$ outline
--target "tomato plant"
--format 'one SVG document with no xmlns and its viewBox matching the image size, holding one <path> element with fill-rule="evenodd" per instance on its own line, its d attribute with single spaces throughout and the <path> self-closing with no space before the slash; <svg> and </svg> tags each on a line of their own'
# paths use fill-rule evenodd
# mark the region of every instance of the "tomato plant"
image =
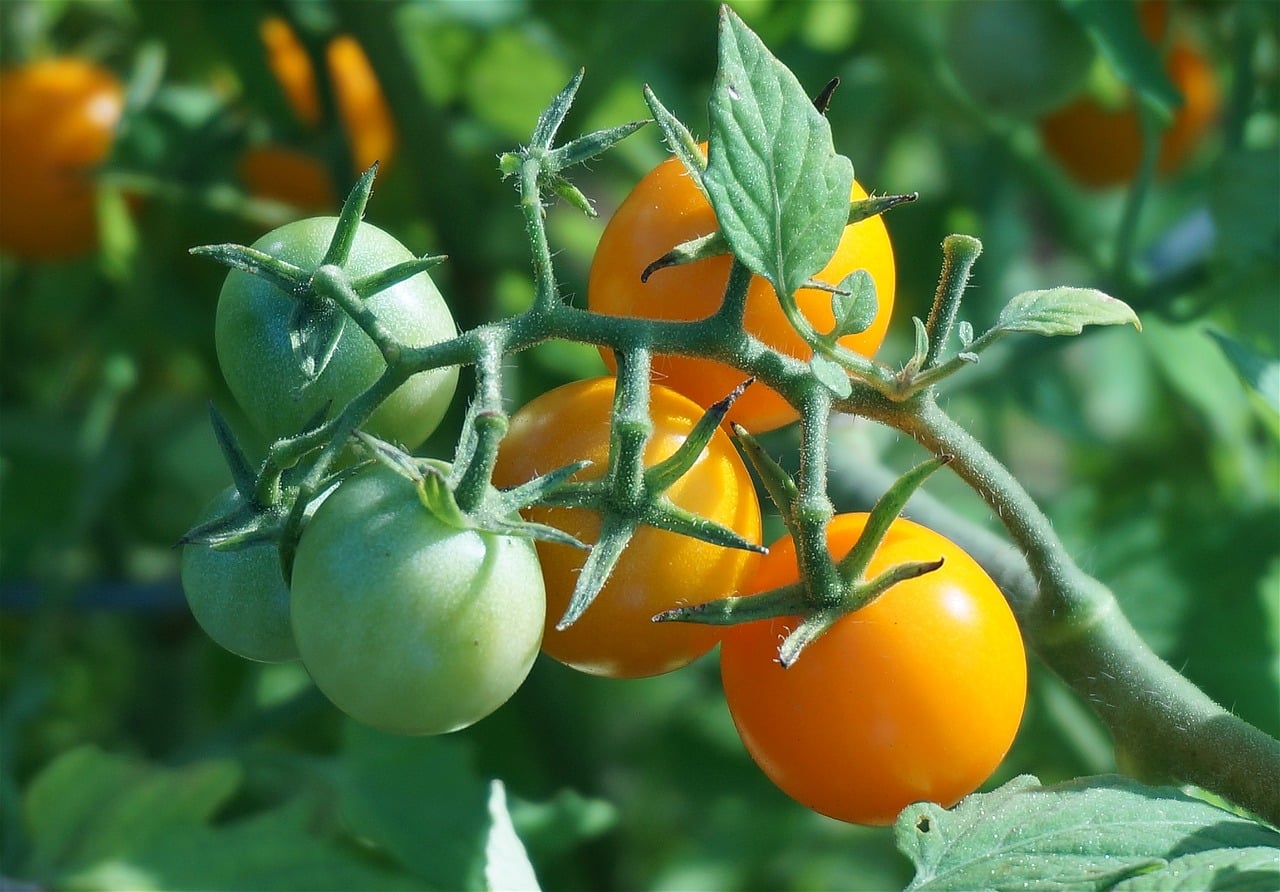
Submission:
<svg viewBox="0 0 1280 892">
<path fill-rule="evenodd" d="M 675 158 L 662 162 L 642 178 L 612 216 L 599 241 L 589 273 L 588 304 L 593 311 L 610 315 L 689 321 L 709 316 L 720 306 L 728 277 L 730 257 L 717 257 L 654 272 L 645 283 L 639 278 L 647 266 L 679 244 L 716 230 L 714 211 Z M 865 331 L 840 338 L 840 345 L 869 357 L 884 339 L 894 304 L 895 274 L 893 251 L 885 225 L 877 216 L 847 226 L 831 261 L 814 277 L 834 285 L 855 269 L 866 268 L 872 275 L 879 303 L 875 319 Z M 653 357 L 654 379 L 708 407 L 743 381 L 740 370 L 704 358 L 658 354 Z M 768 282 L 754 277 L 747 294 L 744 329 L 782 353 L 808 359 L 812 350 L 790 324 Z M 798 414 L 780 395 L 761 385 L 749 389 L 731 408 L 727 417 L 756 432 L 776 428 L 795 420 Z M 800 289 L 795 298 L 802 313 L 820 331 L 828 331 L 834 326 L 830 294 L 816 289 Z M 851 199 L 866 198 L 866 191 L 855 181 Z M 606 362 L 613 366 L 612 351 L 601 350 Z"/>
<path fill-rule="evenodd" d="M 214 334 L 219 362 L 232 394 L 258 428 L 272 438 L 295 434 L 326 407 L 342 407 L 377 380 L 386 366 L 382 356 L 373 341 L 352 322 L 346 322 L 329 361 L 316 377 L 309 377 L 294 348 L 291 324 L 299 299 L 286 294 L 265 278 L 234 269 L 228 274 L 219 297 Z M 416 447 L 438 426 L 456 390 L 457 369 L 451 367 L 422 372 L 411 377 L 374 411 L 365 427 L 371 434 Z M 428 275 L 421 273 L 372 295 L 365 303 L 387 330 L 407 344 L 422 346 L 451 337 L 457 332 L 449 309 Z M 317 217 L 294 222 L 273 230 L 255 243 L 253 248 L 310 271 L 320 264 L 335 229 L 337 218 Z M 358 228 L 345 270 L 351 278 L 374 274 L 391 265 L 413 259 L 412 253 L 387 233 L 364 222 Z"/>
<path fill-rule="evenodd" d="M 1119 106 L 1110 106 L 1089 95 L 1078 98 L 1043 118 L 1039 128 L 1046 149 L 1073 178 L 1086 186 L 1105 187 L 1127 182 L 1136 175 L 1143 156 L 1143 134 L 1135 96 L 1127 92 Z M 1197 45 L 1184 35 L 1177 35 L 1165 56 L 1166 73 L 1182 97 L 1182 104 L 1174 110 L 1174 117 L 1161 135 L 1156 170 L 1167 175 L 1181 168 L 1211 131 L 1221 108 L 1221 90 L 1214 66 Z M 1155 43 L 1161 39 L 1168 24 L 1168 4 L 1152 2 L 1138 5 L 1145 35 Z"/>
<path fill-rule="evenodd" d="M 536 554 L 530 540 L 451 526 L 424 506 L 413 483 L 383 465 L 373 465 L 344 481 L 316 511 L 299 540 L 292 578 L 292 624 L 302 661 L 318 686 L 339 708 L 366 724 L 395 733 L 440 734 L 466 727 L 503 705 L 525 679 L 537 656 L 545 611 L 544 591 Z"/>
<path fill-rule="evenodd" d="M 848 822 L 888 825 L 905 806 L 922 799 L 952 805 L 987 779 L 1000 763 L 1018 731 L 1026 694 L 1026 661 L 1020 630 L 1002 593 L 977 563 L 943 536 L 904 519 L 896 520 L 866 569 L 868 578 L 903 562 L 944 559 L 941 569 L 896 585 L 864 607 L 843 617 L 785 670 L 777 661 L 779 639 L 796 624 L 790 619 L 762 620 L 726 628 L 721 651 L 722 678 L 728 706 L 745 746 L 764 772 L 787 794 L 816 811 Z M 772 545 L 749 584 L 756 592 L 796 582 L 799 577 L 795 543 L 788 537 Z M 846 555 L 865 528 L 866 514 L 846 514 L 835 517 L 828 527 L 828 545 L 834 558 Z"/>
<path fill-rule="evenodd" d="M 98 237 L 95 191 L 92 184 L 93 168 L 107 159 L 124 106 L 124 90 L 114 73 L 82 58 L 60 56 L 0 70 L 0 203 L 6 208 L 0 216 L 0 249 L 31 259 L 52 260 L 74 256 L 94 248 Z"/>
<path fill-rule="evenodd" d="M 370 61 L 358 41 L 348 34 L 337 34 L 325 45 L 324 56 L 339 122 L 347 140 L 354 171 L 362 171 L 377 161 L 386 169 L 394 158 L 398 140 L 394 119 Z M 269 144 L 250 147 L 239 162 L 239 176 L 253 194 L 285 201 L 303 208 L 327 208 L 337 204 L 330 173 L 319 159 L 301 150 Z M 298 121 L 313 131 L 321 126 L 324 117 L 316 75 L 306 50 L 288 22 L 279 16 L 268 16 L 259 29 L 269 65 Z"/>
<path fill-rule="evenodd" d="M 721 547 L 663 530 L 643 526 L 636 532 L 600 594 L 582 616 L 565 630 L 554 629 L 564 612 L 585 558 L 583 552 L 563 544 L 537 543 L 547 587 L 548 611 L 543 650 L 561 662 L 588 673 L 613 677 L 643 677 L 667 672 L 685 665 L 713 648 L 719 633 L 708 627 L 651 623 L 652 616 L 679 603 L 699 603 L 734 593 L 750 572 L 758 556 L 750 552 Z M 493 480 L 501 488 L 514 485 L 582 458 L 594 463 L 573 479 L 586 480 L 603 475 L 609 463 L 610 425 L 615 383 L 610 377 L 573 382 L 538 396 L 515 413 L 501 447 Z M 760 541 L 760 510 L 749 475 L 726 434 L 718 429 L 698 462 L 665 493 L 675 505 L 727 526 L 753 542 Z M 703 409 L 679 393 L 654 385 L 649 393 L 653 433 L 645 448 L 645 464 L 651 466 L 674 453 L 702 415 Z M 526 518 L 560 528 L 586 543 L 594 542 L 600 531 L 599 516 L 585 509 L 543 506 L 525 510 Z"/>
<path fill-rule="evenodd" d="M 216 550 L 204 544 L 189 544 L 183 548 L 181 577 L 186 600 L 197 622 L 210 638 L 225 649 L 248 659 L 265 662 L 279 662 L 299 658 L 290 624 L 290 593 L 283 577 L 280 556 L 275 544 L 268 542 L 234 550 Z M 203 522 L 233 510 L 242 500 L 235 487 L 229 487 L 209 504 L 198 522 Z"/>
</svg>

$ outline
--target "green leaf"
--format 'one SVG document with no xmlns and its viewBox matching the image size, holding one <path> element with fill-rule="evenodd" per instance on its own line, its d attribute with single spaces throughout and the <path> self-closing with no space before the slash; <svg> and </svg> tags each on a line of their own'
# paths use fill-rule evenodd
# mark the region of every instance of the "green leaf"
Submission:
<svg viewBox="0 0 1280 892">
<path fill-rule="evenodd" d="M 1141 330 L 1141 323 L 1132 309 L 1124 302 L 1093 289 L 1063 286 L 1051 289 L 1024 292 L 1014 297 L 1002 310 L 996 324 L 996 329 L 1003 332 L 1028 332 L 1045 336 L 1078 335 L 1086 325 L 1107 325 L 1130 324 Z"/>
<path fill-rule="evenodd" d="M 338 841 L 315 835 L 316 810 L 307 803 L 296 802 L 279 809 L 223 825 L 207 826 L 171 826 L 166 834 L 153 840 L 143 851 L 129 858 L 109 857 L 67 878 L 64 888 L 84 889 L 127 889 L 131 892 L 169 892 L 180 889 L 215 889 L 221 892 L 259 892 L 266 889 L 282 892 L 312 892 L 319 889 L 356 889 L 374 892 L 404 892 L 427 887 L 410 876 L 365 861 L 349 841 Z"/>
<path fill-rule="evenodd" d="M 1143 34 L 1134 3 L 1119 3 L 1112 0 L 1062 0 L 1064 7 L 1087 31 L 1097 47 L 1121 79 L 1167 116 L 1182 103 L 1182 98 L 1166 73 L 1157 47 Z"/>
<path fill-rule="evenodd" d="M 24 816 L 33 847 L 29 865 L 32 873 L 124 860 L 178 827 L 204 824 L 231 796 L 241 784 L 241 768 L 231 761 L 208 761 L 173 769 L 156 768 L 141 761 L 106 753 L 87 745 L 65 753 L 44 769 L 30 784 L 24 802 Z"/>
<path fill-rule="evenodd" d="M 598 837 L 612 829 L 618 823 L 618 810 L 607 800 L 585 798 L 573 790 L 562 789 L 551 799 L 539 802 L 524 801 L 512 796 L 509 802 L 512 820 L 520 837 L 535 854 L 544 855 L 560 854 L 571 849 L 580 842 Z"/>
<path fill-rule="evenodd" d="M 838 283 L 832 297 L 832 310 L 836 321 L 831 336 L 836 338 L 865 331 L 874 322 L 878 309 L 878 301 L 874 279 L 866 269 L 856 269 Z"/>
<path fill-rule="evenodd" d="M 1163 868 L 1128 879 L 1114 887 L 1113 892 L 1216 892 L 1272 892 L 1280 887 L 1280 852 L 1273 848 L 1251 847 L 1247 848 L 1215 849 L 1176 858 Z"/>
<path fill-rule="evenodd" d="M 491 781 L 488 806 L 491 823 L 485 845 L 485 884 L 487 889 L 499 892 L 536 892 L 540 887 L 524 846 L 517 834 L 508 810 L 505 789 L 500 781 Z"/>
<path fill-rule="evenodd" d="M 1268 848 L 1280 856 L 1280 833 L 1170 788 L 1152 788 L 1120 776 L 1086 778 L 1043 788 L 1034 777 L 1022 776 L 992 792 L 968 797 L 950 811 L 928 802 L 908 807 L 899 817 L 894 830 L 899 849 L 913 861 L 917 874 L 907 889 L 934 892 L 991 888 L 995 876 L 1001 888 L 1101 889 L 1148 871 L 1163 869 L 1176 858 L 1228 848 Z"/>
<path fill-rule="evenodd" d="M 814 377 L 841 399 L 847 397 L 852 393 L 852 386 L 847 372 L 839 363 L 822 354 L 814 354 L 809 361 L 809 368 Z"/>
<path fill-rule="evenodd" d="M 709 106 L 710 122 L 709 159 L 703 180 L 721 228 L 735 255 L 754 273 L 768 279 L 779 295 L 791 295 L 824 266 L 835 251 L 848 219 L 853 170 L 851 162 L 834 151 L 829 123 L 815 108 L 794 75 L 771 54 L 763 44 L 728 7 L 721 8 L 719 64 Z"/>
<path fill-rule="evenodd" d="M 1265 356 L 1237 340 L 1215 331 L 1208 331 L 1209 335 L 1214 339 L 1244 382 L 1261 395 L 1270 407 L 1280 412 L 1280 358 Z"/>
<path fill-rule="evenodd" d="M 354 832 L 378 845 L 419 877 L 442 889 L 465 889 L 480 886 L 483 873 L 485 840 L 489 825 L 487 786 L 474 767 L 470 749 L 462 739 L 442 737 L 403 737 L 386 734 L 349 720 L 345 726 L 340 764 L 340 798 L 343 814 Z"/>
</svg>

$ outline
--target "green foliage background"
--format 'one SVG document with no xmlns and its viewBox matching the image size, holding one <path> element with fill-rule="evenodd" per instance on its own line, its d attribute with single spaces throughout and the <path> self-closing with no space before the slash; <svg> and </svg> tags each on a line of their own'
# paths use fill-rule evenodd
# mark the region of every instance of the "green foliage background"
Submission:
<svg viewBox="0 0 1280 892">
<path fill-rule="evenodd" d="M 887 831 L 849 827 L 811 814 L 774 789 L 744 754 L 720 697 L 714 655 L 671 677 L 629 682 L 585 678 L 543 659 L 517 697 L 487 721 L 444 740 L 393 739 L 348 723 L 316 693 L 300 666 L 254 666 L 218 650 L 195 628 L 178 589 L 176 540 L 227 478 L 207 421 L 207 400 L 235 413 L 214 361 L 212 320 L 222 271 L 185 251 L 194 244 L 250 241 L 292 212 L 245 197 L 234 175 L 237 155 L 263 129 L 323 154 L 336 134 L 300 134 L 264 62 L 256 29 L 265 13 L 287 14 L 307 36 L 349 30 L 369 49 L 400 126 L 399 158 L 377 187 L 367 217 L 419 252 L 449 254 L 436 278 L 464 328 L 522 307 L 532 291 L 514 192 L 497 178 L 496 156 L 527 138 L 539 110 L 579 65 L 588 73 L 567 128 L 587 129 L 647 116 L 640 90 L 646 83 L 697 133 L 706 133 L 705 101 L 716 61 L 713 2 L 292 2 L 10 1 L 0 5 L 0 51 L 6 64 L 58 52 L 90 55 L 119 72 L 133 90 L 126 125 L 102 181 L 144 196 L 131 214 L 104 200 L 104 247 L 94 256 L 55 265 L 0 259 L 0 876 L 56 887 L 109 888 L 456 888 L 478 884 L 488 779 L 505 782 L 516 824 L 545 888 L 753 889 L 890 888 L 911 878 Z M 949 388 L 948 408 L 1012 467 L 1048 511 L 1076 557 L 1111 586 L 1149 643 L 1217 699 L 1274 736 L 1280 729 L 1280 180 L 1277 7 L 1265 2 L 1173 4 L 1224 80 L 1225 114 L 1189 166 L 1153 185 L 1124 249 L 1127 192 L 1075 186 L 1039 148 L 1033 121 L 1003 117 L 967 96 L 947 66 L 947 3 L 760 1 L 732 5 L 814 93 L 833 75 L 843 79 L 828 117 L 862 184 L 879 193 L 919 191 L 920 200 L 888 217 L 900 271 L 894 330 L 881 358 L 909 355 L 910 316 L 928 313 L 945 234 L 966 231 L 986 245 L 963 314 L 981 328 L 1016 291 L 1062 284 L 1102 287 L 1136 307 L 1145 331 L 1102 330 L 1078 339 L 1009 340 Z M 995 782 L 1028 771 L 1048 782 L 1114 769 L 1115 755 L 1089 711 L 1033 661 L 1033 688 L 1022 733 Z M 550 229 L 567 294 L 582 303 L 593 244 L 611 210 L 665 150 L 649 127 L 578 179 L 601 219 L 553 206 Z M 837 490 L 851 508 L 867 501 L 867 469 L 908 467 L 920 454 L 895 435 L 855 420 L 836 429 Z M 562 381 L 604 372 L 593 348 L 552 343 L 520 356 L 509 379 L 511 407 Z M 928 489 L 973 522 L 995 526 L 976 496 L 939 474 Z M 463 400 L 427 450 L 448 455 Z M 782 430 L 767 441 L 785 455 L 796 435 Z"/>
</svg>

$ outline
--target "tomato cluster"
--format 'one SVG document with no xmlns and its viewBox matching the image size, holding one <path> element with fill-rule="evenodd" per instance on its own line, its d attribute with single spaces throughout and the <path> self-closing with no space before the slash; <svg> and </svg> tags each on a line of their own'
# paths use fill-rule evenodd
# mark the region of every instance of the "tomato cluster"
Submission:
<svg viewBox="0 0 1280 892">
<path fill-rule="evenodd" d="M 288 567 L 270 534 L 234 551 L 193 543 L 183 556 L 183 581 L 194 616 L 217 643 L 247 658 L 267 661 L 300 658 L 318 686 L 338 707 L 362 722 L 396 733 L 435 734 L 462 729 L 498 708 L 522 684 L 540 651 L 580 672 L 631 679 L 674 671 L 721 646 L 721 668 L 727 705 L 749 753 L 782 790 L 819 812 L 849 821 L 882 825 L 917 799 L 952 803 L 984 781 L 1001 761 L 1018 727 L 1025 695 L 1026 661 L 1016 623 L 997 587 L 972 560 L 944 537 L 897 519 L 865 567 L 838 570 L 849 593 L 867 591 L 864 581 L 911 562 L 938 562 L 941 568 L 855 602 L 788 668 L 779 663 L 779 643 L 805 616 L 722 625 L 653 621 L 657 615 L 801 586 L 795 543 L 786 537 L 760 556 L 761 516 L 755 484 L 719 417 L 742 372 L 705 358 L 678 356 L 654 361 L 661 383 L 603 377 L 571 382 L 530 400 L 497 429 L 492 449 L 459 445 L 459 466 L 409 456 L 384 441 L 416 447 L 436 428 L 452 398 L 458 373 L 452 366 L 386 378 L 385 397 L 362 416 L 366 442 L 381 459 L 336 472 L 305 508 Z M 415 257 L 388 234 L 349 215 L 301 220 L 270 232 L 238 257 L 218 299 L 217 354 L 232 395 L 263 437 L 286 446 L 371 392 L 400 351 L 450 339 L 456 332 L 448 308 L 425 271 L 382 285 L 387 268 L 417 269 Z M 591 272 L 590 305 L 599 314 L 692 320 L 713 313 L 725 289 L 729 258 L 716 258 L 662 271 L 646 286 L 640 273 L 656 256 L 716 228 L 715 214 L 677 161 L 667 161 L 644 178 L 607 226 Z M 837 283 L 857 267 L 870 270 L 880 299 L 874 322 L 844 345 L 869 356 L 882 341 L 893 303 L 893 257 L 884 223 L 874 217 L 849 226 L 821 278 Z M 753 280 L 747 296 L 744 329 L 779 353 L 805 358 L 810 348 L 788 323 L 764 280 Z M 738 392 L 728 416 L 761 431 L 794 419 L 796 410 L 774 391 Z M 241 480 L 209 508 L 208 518 L 282 516 L 249 496 Z M 580 580 L 598 572 L 578 545 L 600 545 L 622 528 L 625 544 L 584 603 Z M 833 567 L 860 540 L 867 516 L 841 515 L 826 528 Z M 806 288 L 798 305 L 819 329 L 832 326 L 829 294 Z M 353 310 L 324 285 L 339 273 L 346 283 L 380 282 Z M 492 480 L 461 494 L 477 454 L 487 454 Z M 621 425 L 635 401 L 642 400 L 646 424 Z M 348 248 L 335 274 L 331 257 L 339 244 Z M 664 518 L 701 538 L 657 527 Z M 649 374 L 643 363 L 624 374 Z M 851 199 L 867 195 L 855 182 Z"/>
</svg>

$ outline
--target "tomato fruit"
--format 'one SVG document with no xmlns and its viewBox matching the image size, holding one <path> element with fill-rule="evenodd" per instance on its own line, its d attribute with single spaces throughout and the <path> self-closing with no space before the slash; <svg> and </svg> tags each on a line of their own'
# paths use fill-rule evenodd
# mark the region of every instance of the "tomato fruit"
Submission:
<svg viewBox="0 0 1280 892">
<path fill-rule="evenodd" d="M 948 4 L 944 50 L 950 68 L 967 92 L 987 107 L 1006 114 L 1027 118 L 1043 114 L 1067 101 L 1085 81 L 1094 57 L 1094 49 L 1086 33 L 1060 4 L 1038 0 L 1005 0 L 995 3 L 984 0 L 955 0 Z"/>
<path fill-rule="evenodd" d="M 726 256 L 656 271 L 644 284 L 639 279 L 644 268 L 679 244 L 717 229 L 713 210 L 676 158 L 669 158 L 643 177 L 609 220 L 597 246 L 589 273 L 588 300 L 590 310 L 610 315 L 689 321 L 712 315 L 721 304 L 732 260 Z M 887 330 L 894 300 L 895 268 L 891 244 L 883 221 L 877 216 L 848 226 L 831 261 L 815 278 L 835 284 L 858 268 L 868 269 L 875 283 L 880 307 L 868 330 L 839 339 L 844 347 L 870 357 L 879 347 Z M 655 354 L 652 365 L 655 380 L 707 407 L 726 396 L 745 376 L 733 367 L 701 358 Z M 757 277 L 750 282 L 744 321 L 746 330 L 773 348 L 807 360 L 813 352 L 788 321 L 770 284 Z M 799 416 L 777 392 L 757 383 L 736 402 L 726 417 L 755 432 L 781 427 Z M 830 294 L 814 289 L 801 289 L 795 297 L 802 314 L 820 331 L 828 331 L 834 326 Z M 866 192 L 855 181 L 851 198 L 866 198 Z M 612 351 L 601 350 L 606 362 L 614 369 Z"/>
<path fill-rule="evenodd" d="M 899 563 L 944 558 L 940 570 L 896 585 L 867 606 L 841 619 L 784 670 L 777 660 L 779 643 L 795 625 L 795 619 L 764 620 L 726 628 L 721 649 L 722 679 L 730 713 L 748 751 L 770 779 L 792 798 L 823 814 L 856 824 L 890 824 L 903 808 L 923 799 L 950 806 L 984 782 L 1003 759 L 1018 729 L 1026 694 L 1026 654 L 1015 618 L 995 584 L 969 555 L 940 535 L 901 518 L 894 523 L 865 572 L 870 578 Z M 794 542 L 784 537 L 761 561 L 751 587 L 760 592 L 796 581 L 799 575 Z M 865 526 L 866 514 L 839 514 L 828 527 L 828 545 L 835 557 L 846 555 Z"/>
<path fill-rule="evenodd" d="M 398 139 L 393 117 L 373 67 L 359 42 L 348 34 L 338 34 L 325 46 L 325 59 L 337 113 L 349 147 L 355 175 L 378 161 L 385 173 L 395 156 Z M 332 208 L 338 203 L 328 170 L 318 158 L 294 148 L 270 144 L 248 148 L 239 165 L 239 175 L 252 194 L 284 201 L 306 209 Z M 316 76 L 307 51 L 287 21 L 279 16 L 268 16 L 259 28 L 268 63 L 298 121 L 314 131 L 319 128 L 324 118 Z"/>
<path fill-rule="evenodd" d="M 452 527 L 424 508 L 412 483 L 386 467 L 374 464 L 345 480 L 320 506 L 303 531 L 297 548 L 292 581 L 292 626 L 302 661 L 319 688 L 336 706 L 363 723 L 396 734 L 439 734 L 461 729 L 488 715 L 508 700 L 525 679 L 538 654 L 545 609 L 544 590 L 534 547 L 528 539 Z"/>
<path fill-rule="evenodd" d="M 296 433 L 326 405 L 336 412 L 380 377 L 386 366 L 375 344 L 351 320 L 346 321 L 338 345 L 322 373 L 308 380 L 291 346 L 289 323 L 296 302 L 265 278 L 234 269 L 228 274 L 220 294 L 215 321 L 215 341 L 219 362 L 231 393 L 257 428 L 271 439 Z M 374 411 L 364 428 L 372 434 L 414 449 L 436 428 L 448 407 L 456 386 L 457 368 L 449 367 L 415 374 Z M 455 336 L 457 329 L 447 306 L 427 273 L 422 273 L 372 295 L 365 303 L 396 338 L 411 346 L 422 346 Z M 308 270 L 316 269 L 323 257 L 336 226 L 336 217 L 314 217 L 284 225 L 260 238 L 252 247 Z M 371 224 L 360 223 L 345 269 L 354 279 L 414 258 L 412 253 L 391 236 Z"/>
<path fill-rule="evenodd" d="M 280 662 L 297 659 L 298 655 L 290 624 L 290 591 L 283 578 L 280 557 L 274 544 L 266 543 L 235 550 L 217 550 L 202 544 L 184 545 L 181 563 L 181 582 L 188 604 L 198 624 L 211 639 L 226 650 L 248 659 L 264 662 Z M 235 487 L 228 487 L 203 511 L 198 524 L 228 513 L 242 501 Z"/>
<path fill-rule="evenodd" d="M 1101 188 L 1132 181 L 1142 163 L 1143 139 L 1136 98 L 1128 96 L 1121 107 L 1109 107 L 1087 95 L 1073 101 L 1040 120 L 1040 134 L 1046 149 L 1071 177 L 1085 186 Z M 1166 176 L 1181 168 L 1212 129 L 1221 108 L 1221 88 L 1215 68 L 1197 46 L 1184 36 L 1174 38 L 1165 59 L 1166 72 L 1184 100 L 1162 135 L 1155 169 Z M 1143 3 L 1138 6 L 1144 32 L 1154 43 L 1163 37 L 1169 13 L 1165 3 Z"/>
<path fill-rule="evenodd" d="M 679 604 L 698 603 L 733 594 L 752 571 L 758 554 L 722 547 L 644 525 L 635 532 L 598 597 L 577 621 L 561 632 L 554 629 L 567 607 L 586 553 L 569 546 L 539 541 L 537 547 L 547 587 L 548 611 L 543 648 L 552 658 L 581 671 L 601 676 L 634 678 L 656 675 L 682 667 L 712 649 L 720 635 L 713 627 L 650 621 L 655 614 Z M 501 446 L 493 480 L 500 487 L 513 486 L 582 458 L 594 463 L 576 475 L 575 480 L 595 479 L 606 473 L 609 455 L 609 426 L 615 382 L 611 377 L 573 382 L 538 396 L 515 413 Z M 750 477 L 728 436 L 719 429 L 695 465 L 665 493 L 674 504 L 731 528 L 754 543 L 759 541 L 761 529 L 759 506 Z M 645 464 L 650 467 L 674 453 L 703 414 L 702 408 L 678 393 L 655 384 L 649 393 L 653 433 L 645 448 Z M 540 506 L 524 511 L 527 519 L 556 527 L 592 544 L 600 533 L 599 515 L 586 509 Z"/>
<path fill-rule="evenodd" d="M 113 73 L 86 60 L 73 57 L 52 58 L 0 71 L 0 206 L 0 249 L 37 261 L 62 259 L 89 251 L 97 245 L 98 229 L 92 169 L 107 159 L 124 105 L 124 89 Z"/>
</svg>

